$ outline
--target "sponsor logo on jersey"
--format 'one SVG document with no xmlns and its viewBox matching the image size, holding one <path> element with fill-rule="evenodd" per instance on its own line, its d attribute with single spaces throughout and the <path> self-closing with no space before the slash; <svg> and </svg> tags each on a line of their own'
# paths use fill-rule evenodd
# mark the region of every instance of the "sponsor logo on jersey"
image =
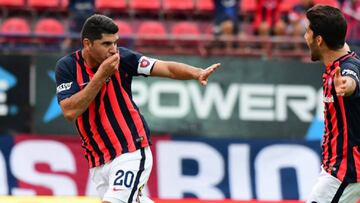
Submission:
<svg viewBox="0 0 360 203">
<path fill-rule="evenodd" d="M 342 71 L 342 75 L 346 76 L 347 75 L 351 75 L 355 77 L 357 81 L 359 81 L 358 77 L 355 71 L 349 69 L 345 69 Z"/>
<path fill-rule="evenodd" d="M 68 82 L 70 83 L 63 83 L 58 86 L 57 87 L 57 93 L 59 93 L 63 91 L 68 90 L 70 89 L 73 82 Z"/>
</svg>

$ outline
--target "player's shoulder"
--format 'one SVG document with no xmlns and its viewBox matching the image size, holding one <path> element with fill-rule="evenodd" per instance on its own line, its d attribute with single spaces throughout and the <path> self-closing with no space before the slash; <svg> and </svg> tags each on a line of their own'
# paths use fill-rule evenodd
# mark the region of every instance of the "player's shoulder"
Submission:
<svg viewBox="0 0 360 203">
<path fill-rule="evenodd" d="M 76 67 L 75 52 L 64 56 L 57 61 L 56 65 L 56 69 L 72 69 Z"/>
<path fill-rule="evenodd" d="M 131 64 L 137 64 L 139 60 L 143 55 L 140 53 L 130 49 L 123 47 L 119 47 L 120 59 L 120 63 Z"/>
<path fill-rule="evenodd" d="M 344 60 L 342 64 L 341 63 L 341 67 L 344 69 L 349 68 L 354 68 L 360 70 L 360 58 L 354 53 L 352 53 L 352 56 L 347 58 L 348 59 Z"/>
<path fill-rule="evenodd" d="M 139 55 L 140 53 L 133 50 L 129 49 L 125 47 L 119 47 L 118 50 L 119 48 L 120 57 L 124 57 L 134 55 Z"/>
</svg>

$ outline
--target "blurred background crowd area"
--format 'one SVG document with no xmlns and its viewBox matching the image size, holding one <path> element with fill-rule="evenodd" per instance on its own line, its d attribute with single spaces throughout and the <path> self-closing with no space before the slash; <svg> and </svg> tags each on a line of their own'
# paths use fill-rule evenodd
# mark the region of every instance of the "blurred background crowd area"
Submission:
<svg viewBox="0 0 360 203">
<path fill-rule="evenodd" d="M 303 37 L 305 30 L 306 10 L 316 4 L 327 4 L 340 8 L 346 17 L 348 22 L 347 42 L 355 47 L 360 44 L 360 0 L 232 0 L 94 0 L 0 0 L 0 47 L 4 51 L 8 50 L 31 51 L 36 50 L 69 52 L 80 47 L 79 34 L 84 20 L 94 13 L 101 13 L 113 18 L 119 26 L 120 45 L 128 47 L 146 53 L 158 54 L 213 55 L 222 55 L 300 57 L 304 57 L 308 55 Z"/>
</svg>

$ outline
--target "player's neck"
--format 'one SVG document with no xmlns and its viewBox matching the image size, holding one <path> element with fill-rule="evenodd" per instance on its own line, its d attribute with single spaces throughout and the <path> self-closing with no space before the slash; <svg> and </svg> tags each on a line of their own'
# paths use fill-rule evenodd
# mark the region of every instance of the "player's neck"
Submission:
<svg viewBox="0 0 360 203">
<path fill-rule="evenodd" d="M 90 67 L 92 68 L 97 67 L 98 67 L 98 65 L 86 51 L 84 51 L 84 48 L 81 52 L 83 58 L 85 63 Z"/>
<path fill-rule="evenodd" d="M 323 59 L 322 61 L 326 66 L 333 63 L 334 61 L 347 54 L 349 52 L 344 48 L 337 50 L 328 50 L 327 52 L 323 53 Z"/>
</svg>

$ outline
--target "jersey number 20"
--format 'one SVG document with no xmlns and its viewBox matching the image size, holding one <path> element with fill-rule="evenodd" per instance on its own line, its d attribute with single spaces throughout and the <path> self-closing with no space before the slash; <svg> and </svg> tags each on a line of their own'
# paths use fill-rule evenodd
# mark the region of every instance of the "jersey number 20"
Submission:
<svg viewBox="0 0 360 203">
<path fill-rule="evenodd" d="M 116 176 L 117 176 L 115 180 L 114 181 L 114 185 L 123 186 L 123 185 L 128 188 L 130 188 L 133 182 L 134 178 L 134 173 L 131 171 L 124 172 L 123 170 L 120 170 L 116 172 Z"/>
</svg>

